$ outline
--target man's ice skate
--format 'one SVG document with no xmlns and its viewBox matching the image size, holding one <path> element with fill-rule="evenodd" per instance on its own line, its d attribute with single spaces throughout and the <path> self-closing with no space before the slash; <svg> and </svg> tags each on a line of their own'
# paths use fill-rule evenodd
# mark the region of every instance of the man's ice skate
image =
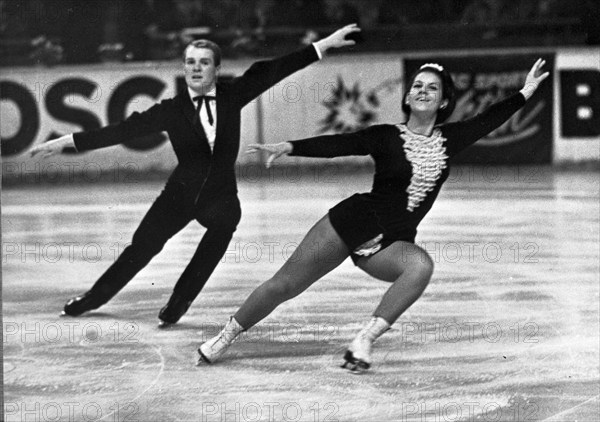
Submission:
<svg viewBox="0 0 600 422">
<path fill-rule="evenodd" d="M 210 339 L 201 345 L 198 349 L 199 359 L 198 357 L 197 365 L 199 366 L 203 364 L 212 364 L 222 356 L 241 332 L 245 331 L 243 327 L 232 317 L 231 317 L 229 322 L 225 326 L 218 335 Z"/>
<path fill-rule="evenodd" d="M 370 321 L 358 334 L 353 341 L 344 355 L 345 362 L 341 367 L 357 374 L 363 373 L 371 367 L 372 359 L 372 345 L 376 339 L 389 329 L 390 325 L 386 321 L 379 317 L 373 317 Z"/>
</svg>

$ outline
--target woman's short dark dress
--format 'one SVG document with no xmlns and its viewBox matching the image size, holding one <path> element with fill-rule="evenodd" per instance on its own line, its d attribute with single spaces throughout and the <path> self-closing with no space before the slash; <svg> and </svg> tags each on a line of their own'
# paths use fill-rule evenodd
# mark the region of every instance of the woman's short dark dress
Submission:
<svg viewBox="0 0 600 422">
<path fill-rule="evenodd" d="M 526 103 L 522 94 L 516 93 L 491 106 L 482 113 L 468 120 L 444 124 L 435 127 L 430 137 L 412 133 L 403 125 L 382 124 L 352 133 L 322 136 L 300 140 L 292 141 L 293 151 L 290 155 L 312 157 L 333 157 L 353 155 L 371 155 L 375 163 L 375 173 L 371 192 L 356 194 L 344 200 L 329 210 L 331 224 L 350 250 L 354 263 L 362 256 L 369 256 L 383 249 L 398 240 L 414 243 L 418 225 L 430 209 L 449 173 L 448 159 L 483 137 L 501 125 Z"/>
</svg>

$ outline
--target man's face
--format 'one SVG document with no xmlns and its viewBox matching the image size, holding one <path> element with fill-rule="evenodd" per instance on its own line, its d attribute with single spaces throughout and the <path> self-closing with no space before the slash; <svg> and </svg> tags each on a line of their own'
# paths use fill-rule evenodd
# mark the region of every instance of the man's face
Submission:
<svg viewBox="0 0 600 422">
<path fill-rule="evenodd" d="M 185 79 L 187 84 L 192 90 L 200 95 L 205 94 L 215 87 L 217 75 L 220 66 L 215 66 L 213 53 L 212 50 L 205 48 L 197 48 L 192 46 L 187 49 L 185 54 L 184 67 Z"/>
</svg>

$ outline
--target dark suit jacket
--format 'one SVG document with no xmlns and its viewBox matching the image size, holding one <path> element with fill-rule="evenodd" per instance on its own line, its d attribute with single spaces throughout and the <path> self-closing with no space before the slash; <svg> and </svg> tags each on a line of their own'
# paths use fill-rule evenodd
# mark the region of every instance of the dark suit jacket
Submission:
<svg viewBox="0 0 600 422">
<path fill-rule="evenodd" d="M 240 135 L 241 109 L 253 99 L 284 78 L 317 60 L 318 56 L 313 46 L 309 46 L 301 50 L 275 59 L 256 62 L 241 76 L 233 79 L 227 83 L 218 83 L 216 92 L 217 116 L 217 124 L 214 148 L 212 154 L 205 134 L 193 125 L 195 109 L 186 89 L 173 98 L 164 100 L 145 111 L 132 113 L 126 120 L 100 129 L 74 134 L 75 147 L 79 151 L 91 150 L 119 144 L 127 140 L 152 133 L 167 131 L 179 164 L 169 178 L 167 186 L 171 184 L 184 185 L 188 195 L 196 201 L 218 196 L 237 193 L 235 165 L 239 149 Z"/>
</svg>

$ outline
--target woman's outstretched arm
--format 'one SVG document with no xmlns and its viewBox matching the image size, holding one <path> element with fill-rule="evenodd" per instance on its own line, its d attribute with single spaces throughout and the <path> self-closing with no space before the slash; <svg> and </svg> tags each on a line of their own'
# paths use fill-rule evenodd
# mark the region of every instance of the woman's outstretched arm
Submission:
<svg viewBox="0 0 600 422">
<path fill-rule="evenodd" d="M 350 133 L 320 136 L 298 140 L 283 142 L 275 144 L 249 144 L 247 152 L 250 153 L 261 151 L 265 151 L 270 154 L 267 160 L 266 166 L 270 167 L 274 160 L 284 155 L 326 158 L 355 155 L 371 155 L 377 141 L 382 136 L 378 135 L 379 126 L 373 126 L 366 129 Z"/>
<path fill-rule="evenodd" d="M 523 88 L 519 91 L 490 106 L 481 113 L 469 119 L 460 122 L 450 123 L 444 126 L 444 133 L 449 140 L 448 148 L 448 152 L 453 155 L 463 150 L 496 129 L 509 119 L 512 115 L 525 105 L 526 101 L 532 96 L 539 86 L 542 81 L 548 77 L 549 72 L 542 72 L 542 68 L 545 63 L 543 59 L 538 59 L 532 67 L 527 75 Z"/>
</svg>

